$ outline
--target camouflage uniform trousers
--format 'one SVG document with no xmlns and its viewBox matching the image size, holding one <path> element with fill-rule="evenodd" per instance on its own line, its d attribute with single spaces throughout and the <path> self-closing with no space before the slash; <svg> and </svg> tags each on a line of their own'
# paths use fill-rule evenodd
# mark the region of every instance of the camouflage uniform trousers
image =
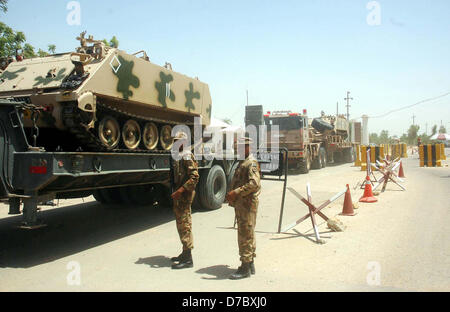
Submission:
<svg viewBox="0 0 450 312">
<path fill-rule="evenodd" d="M 188 250 L 193 249 L 192 221 L 191 212 L 191 207 L 193 199 L 195 195 L 195 191 L 191 192 L 185 191 L 180 199 L 173 201 L 173 208 L 176 220 L 176 224 L 180 239 L 183 246 L 183 250 Z"/>
<path fill-rule="evenodd" d="M 256 255 L 256 245 L 255 234 L 256 218 L 258 206 L 258 199 L 252 196 L 248 196 L 251 197 L 243 201 L 239 201 L 239 204 L 236 204 L 235 208 L 235 212 L 237 221 L 238 231 L 238 243 L 239 249 L 240 261 L 245 263 L 252 262 Z"/>
</svg>

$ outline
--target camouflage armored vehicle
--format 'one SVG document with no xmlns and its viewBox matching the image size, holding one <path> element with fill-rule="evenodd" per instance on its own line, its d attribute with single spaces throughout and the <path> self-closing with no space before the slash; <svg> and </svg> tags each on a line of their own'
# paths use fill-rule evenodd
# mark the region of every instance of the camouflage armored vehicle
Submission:
<svg viewBox="0 0 450 312">
<path fill-rule="evenodd" d="M 84 151 L 118 150 L 125 151 L 169 151 L 172 144 L 171 129 L 176 124 L 193 125 L 194 117 L 201 116 L 203 126 L 209 125 L 212 104 L 208 85 L 198 80 L 173 71 L 169 62 L 163 67 L 151 63 L 143 50 L 132 55 L 115 48 L 107 47 L 102 41 L 94 40 L 91 35 L 85 39 L 85 31 L 76 39 L 80 41 L 80 46 L 73 52 L 28 59 L 10 64 L 0 76 L 0 99 L 12 99 L 26 102 L 39 109 L 39 114 L 24 113 L 24 124 L 31 134 L 36 127 L 40 130 L 36 143 L 48 150 L 74 150 L 80 148 Z"/>
</svg>

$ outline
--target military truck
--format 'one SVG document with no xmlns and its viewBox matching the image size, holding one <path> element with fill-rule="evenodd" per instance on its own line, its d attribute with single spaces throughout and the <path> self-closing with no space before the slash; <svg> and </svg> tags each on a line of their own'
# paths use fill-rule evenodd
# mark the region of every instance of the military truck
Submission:
<svg viewBox="0 0 450 312">
<path fill-rule="evenodd" d="M 23 203 L 23 226 L 29 228 L 39 227 L 38 204 L 56 198 L 75 198 L 93 195 L 97 201 L 107 204 L 149 205 L 156 201 L 170 203 L 173 134 L 172 127 L 183 123 L 192 128 L 195 117 L 201 117 L 201 128 L 209 124 L 212 105 L 208 85 L 196 79 L 174 72 L 168 63 L 163 67 L 151 63 L 145 52 L 140 50 L 141 57 L 105 45 L 82 33 L 78 38 L 80 45 L 75 52 L 39 57 L 11 63 L 0 76 L 0 199 L 8 198 L 10 214 L 19 214 Z M 199 162 L 200 179 L 197 189 L 194 205 L 206 209 L 216 209 L 222 206 L 230 179 L 238 163 L 226 150 L 220 155 L 206 152 L 206 144 L 202 144 Z"/>
<path fill-rule="evenodd" d="M 264 113 L 264 120 L 265 124 L 268 128 L 268 133 L 267 137 L 271 137 L 271 127 L 275 125 L 278 126 L 279 146 L 284 147 L 288 149 L 288 158 L 289 168 L 293 169 L 297 169 L 302 173 L 308 173 L 311 168 L 318 169 L 326 167 L 327 163 L 349 162 L 353 162 L 353 144 L 348 140 L 349 124 L 344 116 L 327 116 L 324 114 L 318 118 L 309 119 L 307 115 L 307 111 L 303 109 L 303 114 L 290 111 L 276 111 Z"/>
</svg>

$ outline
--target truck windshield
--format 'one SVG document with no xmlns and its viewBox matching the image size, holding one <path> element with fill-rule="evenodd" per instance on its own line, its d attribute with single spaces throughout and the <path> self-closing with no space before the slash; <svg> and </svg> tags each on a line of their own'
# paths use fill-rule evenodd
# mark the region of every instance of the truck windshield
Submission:
<svg viewBox="0 0 450 312">
<path fill-rule="evenodd" d="M 268 127 L 270 130 L 270 126 L 274 125 L 278 125 L 280 131 L 293 130 L 301 129 L 303 126 L 301 118 L 300 118 L 296 116 L 292 116 L 288 117 L 268 118 L 265 119 L 265 123 Z"/>
</svg>

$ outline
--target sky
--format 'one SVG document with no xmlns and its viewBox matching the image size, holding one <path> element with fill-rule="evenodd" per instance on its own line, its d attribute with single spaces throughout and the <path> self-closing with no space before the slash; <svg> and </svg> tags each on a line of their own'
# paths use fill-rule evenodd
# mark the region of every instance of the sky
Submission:
<svg viewBox="0 0 450 312">
<path fill-rule="evenodd" d="M 75 24 L 73 1 L 59 0 L 41 0 L 37 1 L 9 0 L 7 14 L 0 13 L 0 20 L 17 31 L 22 31 L 33 46 L 45 50 L 49 44 L 56 44 L 56 52 L 71 52 L 80 44 L 75 39 L 84 29 L 96 39 L 110 38 L 114 35 L 119 39 L 119 48 L 129 53 L 145 50 L 153 63 L 163 65 L 166 61 L 171 63 L 174 70 L 208 83 L 213 103 L 212 116 L 221 119 L 231 119 L 234 125 L 243 125 L 248 90 L 248 105 L 263 105 L 265 111 L 286 110 L 297 112 L 307 109 L 309 117 L 318 117 L 323 110 L 326 114 L 335 114 L 338 102 L 340 114 L 347 112 L 344 99 L 350 90 L 350 118 L 359 118 L 364 114 L 369 116 L 369 131 L 378 133 L 385 128 L 391 136 L 404 134 L 413 122 L 420 127 L 419 133 L 430 132 L 434 124 L 443 125 L 450 131 L 450 95 L 389 114 L 384 117 L 374 118 L 390 111 L 450 92 L 450 0 L 416 0 L 362 1 L 358 0 L 309 0 L 277 1 L 235 0 L 121 1 L 85 0 L 75 1 L 80 6 L 79 25 Z"/>
</svg>

